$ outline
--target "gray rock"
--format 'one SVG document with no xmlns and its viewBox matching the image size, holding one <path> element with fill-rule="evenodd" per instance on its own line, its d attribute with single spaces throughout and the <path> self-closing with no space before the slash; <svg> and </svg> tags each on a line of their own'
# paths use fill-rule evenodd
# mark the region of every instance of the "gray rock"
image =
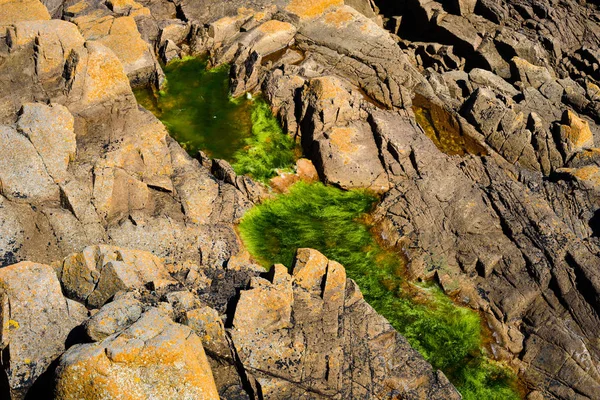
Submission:
<svg viewBox="0 0 600 400">
<path fill-rule="evenodd" d="M 0 269 L 0 301 L 2 305 L 0 312 L 3 323 L 3 328 L 0 334 L 0 345 L 3 355 L 1 365 L 6 373 L 9 389 L 9 399 L 23 400 L 33 384 L 65 350 L 67 339 L 72 329 L 81 323 L 88 315 L 82 306 L 63 297 L 58 279 L 52 267 L 30 262 L 22 262 Z"/>
</svg>

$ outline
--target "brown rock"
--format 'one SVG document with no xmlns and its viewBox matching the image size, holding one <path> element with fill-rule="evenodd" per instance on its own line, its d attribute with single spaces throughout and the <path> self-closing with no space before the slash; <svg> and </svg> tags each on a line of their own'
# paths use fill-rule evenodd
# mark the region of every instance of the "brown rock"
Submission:
<svg viewBox="0 0 600 400">
<path fill-rule="evenodd" d="M 388 323 L 365 302 L 353 281 L 347 280 L 344 268 L 339 264 L 326 258 L 315 250 L 299 249 L 290 276 L 283 265 L 274 265 L 269 279 L 253 278 L 249 289 L 241 292 L 235 312 L 231 334 L 232 340 L 244 369 L 254 377 L 263 396 L 275 399 L 297 398 L 304 396 L 319 398 L 361 398 L 398 396 L 404 398 L 459 399 L 460 396 L 441 373 L 434 373 L 431 368 Z M 385 363 L 378 362 L 381 358 L 389 361 Z"/>
<path fill-rule="evenodd" d="M 50 16 L 45 6 L 38 0 L 0 0 L 0 8 L 2 11 L 0 14 L 0 26 L 6 25 L 22 21 L 49 20 Z"/>
<path fill-rule="evenodd" d="M 64 259 L 60 277 L 64 290 L 69 296 L 84 302 L 93 307 L 100 307 L 111 297 L 120 290 L 137 288 L 153 281 L 162 281 L 173 282 L 160 259 L 148 252 L 136 250 L 128 250 L 112 246 L 101 245 L 87 247 L 80 253 L 72 254 Z"/>
</svg>

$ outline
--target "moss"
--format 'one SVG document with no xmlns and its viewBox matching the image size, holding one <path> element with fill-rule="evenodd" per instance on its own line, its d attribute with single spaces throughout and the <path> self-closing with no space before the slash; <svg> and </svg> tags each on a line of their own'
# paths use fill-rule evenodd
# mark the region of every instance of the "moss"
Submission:
<svg viewBox="0 0 600 400">
<path fill-rule="evenodd" d="M 239 227 L 243 241 L 251 253 L 267 267 L 277 262 L 290 266 L 296 249 L 302 247 L 314 248 L 345 266 L 348 276 L 358 283 L 366 300 L 381 314 L 435 367 L 443 370 L 463 393 L 465 399 L 475 399 L 486 398 L 487 394 L 493 392 L 514 394 L 508 374 L 500 374 L 503 368 L 494 368 L 481 356 L 482 338 L 480 317 L 473 310 L 455 305 L 438 287 L 432 284 L 412 284 L 405 281 L 402 276 L 404 266 L 400 255 L 381 247 L 375 239 L 364 219 L 378 199 L 365 191 L 344 191 L 318 183 L 310 184 L 300 182 L 293 186 L 289 192 L 255 207 L 246 214 Z"/>
<path fill-rule="evenodd" d="M 277 120 L 272 113 L 268 104 L 261 98 L 257 98 L 254 102 L 251 115 L 252 127 L 252 135 L 245 140 L 246 146 L 234 154 L 232 165 L 237 174 L 247 174 L 258 180 L 265 182 L 277 174 L 276 170 L 283 170 L 290 169 L 296 159 L 295 144 L 292 138 L 283 132 Z"/>
</svg>

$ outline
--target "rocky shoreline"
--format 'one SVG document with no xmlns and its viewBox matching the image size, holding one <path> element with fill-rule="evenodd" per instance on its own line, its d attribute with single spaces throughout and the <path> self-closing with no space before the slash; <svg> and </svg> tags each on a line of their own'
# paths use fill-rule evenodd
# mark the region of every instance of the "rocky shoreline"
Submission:
<svg viewBox="0 0 600 400">
<path fill-rule="evenodd" d="M 410 279 L 437 280 L 447 294 L 481 312 L 494 335 L 493 354 L 516 370 L 531 399 L 594 399 L 600 387 L 599 175 L 596 141 L 600 140 L 600 11 L 594 2 L 563 0 L 390 1 L 342 0 L 213 1 L 209 0 L 0 0 L 0 232 L 1 366 L 1 398 L 360 398 L 459 399 L 461 394 L 364 301 L 354 281 L 346 279 L 344 267 L 313 250 L 299 250 L 290 272 L 278 265 L 268 272 L 252 262 L 234 228 L 246 212 L 265 197 L 265 187 L 244 176 L 237 176 L 225 161 L 191 157 L 170 136 L 162 123 L 137 103 L 131 88 L 165 85 L 161 64 L 179 57 L 207 54 L 212 66 L 231 64 L 231 94 L 261 91 L 282 124 L 312 161 L 322 182 L 344 189 L 366 188 L 383 196 L 373 216 L 386 242 L 406 252 Z"/>
</svg>

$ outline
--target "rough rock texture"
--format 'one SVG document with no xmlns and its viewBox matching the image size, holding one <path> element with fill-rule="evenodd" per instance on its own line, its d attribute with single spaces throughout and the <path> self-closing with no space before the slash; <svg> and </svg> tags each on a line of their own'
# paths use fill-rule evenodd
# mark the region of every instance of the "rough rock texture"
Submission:
<svg viewBox="0 0 600 400">
<path fill-rule="evenodd" d="M 261 90 L 288 131 L 303 147 L 323 181 L 345 188 L 366 187 L 386 194 L 374 215 L 385 239 L 407 252 L 411 278 L 437 279 L 445 290 L 484 314 L 494 334 L 491 346 L 496 357 L 511 363 L 532 398 L 594 399 L 600 389 L 599 284 L 600 134 L 600 19 L 597 2 L 566 0 L 345 1 L 339 0 L 172 0 L 0 1 L 0 266 L 26 261 L 47 263 L 67 257 L 58 268 L 65 294 L 96 308 L 108 302 L 84 327 L 92 349 L 104 349 L 151 307 L 161 309 L 161 323 L 178 332 L 193 330 L 203 339 L 219 396 L 226 398 L 258 398 L 266 393 L 283 397 L 309 391 L 315 397 L 374 397 L 397 389 L 409 396 L 451 398 L 455 391 L 431 369 L 356 294 L 354 285 L 321 265 L 315 275 L 346 289 L 327 300 L 297 268 L 291 276 L 277 267 L 268 280 L 246 259 L 233 226 L 250 206 L 266 197 L 266 190 L 246 177 L 235 176 L 224 161 L 190 158 L 150 113 L 137 107 L 130 84 L 162 84 L 162 71 L 155 60 L 208 53 L 211 64 L 231 63 L 232 93 Z M 274 350 L 256 341 L 264 335 L 279 339 L 289 363 L 270 363 Z M 142 261 L 119 259 L 124 247 L 153 252 Z M 384 351 L 365 327 L 367 322 L 385 334 Z M 27 388 L 32 382 L 14 377 L 12 388 Z M 231 300 L 251 282 L 251 289 L 242 292 L 237 312 Z M 369 375 L 354 375 L 346 366 L 368 369 Z M 131 382 L 131 387 L 142 391 L 148 381 Z M 330 336 L 316 335 L 314 329 L 330 330 Z M 381 373 L 391 376 L 391 386 L 383 383 Z M 189 328 L 170 323 L 165 313 Z M 302 349 L 300 337 L 313 341 Z M 131 299 L 118 290 L 136 293 Z M 327 353 L 330 361 L 314 358 Z M 301 375 L 295 361 L 306 367 Z M 390 368 L 391 359 L 403 368 Z"/>
<path fill-rule="evenodd" d="M 386 321 L 367 305 L 354 282 L 346 279 L 345 269 L 339 264 L 329 260 L 315 250 L 299 249 L 290 275 L 284 265 L 274 265 L 267 279 L 260 277 L 252 279 L 249 289 L 241 292 L 234 316 L 231 337 L 241 364 L 256 380 L 257 391 L 266 398 L 278 399 L 301 398 L 392 398 L 461 399 L 459 395 L 441 372 L 434 372 L 431 368 Z"/>
<path fill-rule="evenodd" d="M 73 346 L 62 356 L 56 373 L 57 379 L 55 393 L 55 399 L 66 399 L 146 398 L 219 399 L 210 367 L 202 346 L 201 339 L 188 328 L 175 323 L 157 309 L 149 309 L 134 323 L 126 329 L 99 342 Z"/>
<path fill-rule="evenodd" d="M 18 22 L 8 26 L 0 48 L 0 123 L 4 124 L 0 129 L 4 145 L 0 151 L 0 174 L 2 201 L 0 215 L 3 243 L 0 254 L 3 265 L 26 259 L 43 262 L 82 250 L 91 243 L 110 243 L 128 247 L 153 250 L 158 255 L 173 259 L 223 263 L 240 248 L 232 225 L 251 204 L 246 195 L 231 185 L 217 180 L 170 139 L 163 125 L 147 111 L 138 109 L 122 64 L 112 51 L 97 41 L 85 41 L 75 25 L 63 20 Z"/>
<path fill-rule="evenodd" d="M 28 391 L 65 350 L 72 329 L 87 318 L 87 312 L 82 305 L 63 297 L 58 279 L 52 267 L 30 262 L 22 262 L 0 269 L 0 314 L 2 325 L 0 336 L 0 347 L 2 351 L 1 366 L 6 376 L 8 388 L 2 388 L 2 398 L 13 399 L 24 399 Z"/>
</svg>

